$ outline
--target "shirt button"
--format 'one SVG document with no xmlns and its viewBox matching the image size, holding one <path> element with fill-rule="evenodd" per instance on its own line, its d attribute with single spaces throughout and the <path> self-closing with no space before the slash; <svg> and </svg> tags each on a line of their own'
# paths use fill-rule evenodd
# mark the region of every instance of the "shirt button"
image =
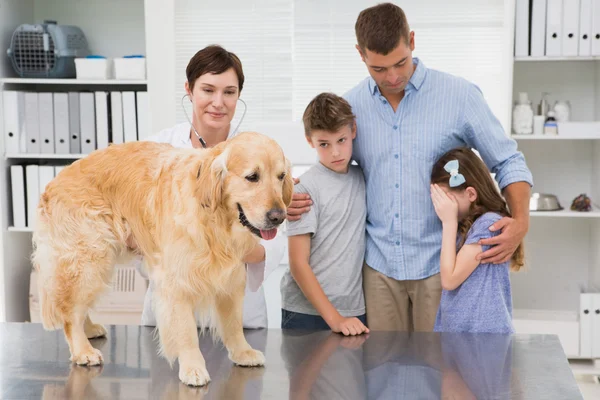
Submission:
<svg viewBox="0 0 600 400">
<path fill-rule="evenodd" d="M 394 156 L 397 160 L 399 156 L 398 155 L 398 154 L 395 154 Z"/>
<path fill-rule="evenodd" d="M 395 187 L 398 188 L 399 188 L 399 184 L 395 184 Z"/>
<path fill-rule="evenodd" d="M 400 243 L 401 242 L 397 241 L 394 243 L 398 246 Z"/>
<path fill-rule="evenodd" d="M 386 100 L 382 100 L 383 105 L 384 104 L 387 104 L 387 101 Z"/>
<path fill-rule="evenodd" d="M 397 214 L 396 212 L 395 217 L 398 218 L 399 216 L 398 212 Z"/>
<path fill-rule="evenodd" d="M 393 127 L 394 130 L 397 130 L 398 128 L 397 124 L 396 126 L 395 124 Z"/>
</svg>

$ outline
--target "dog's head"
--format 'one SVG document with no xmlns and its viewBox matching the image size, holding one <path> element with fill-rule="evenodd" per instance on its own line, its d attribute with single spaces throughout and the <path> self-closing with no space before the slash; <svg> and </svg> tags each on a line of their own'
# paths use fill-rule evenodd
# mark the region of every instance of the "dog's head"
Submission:
<svg viewBox="0 0 600 400">
<path fill-rule="evenodd" d="M 287 208 L 291 203 L 293 191 L 293 182 L 291 174 L 291 165 L 284 155 L 283 151 L 276 141 L 264 135 L 253 132 L 244 132 L 227 141 L 223 142 L 209 150 L 210 154 L 199 166 L 197 175 L 199 200 L 204 207 L 209 207 L 211 212 L 226 211 L 228 215 L 235 215 L 237 221 L 257 236 L 267 240 L 274 238 L 278 227 L 286 218 Z"/>
</svg>

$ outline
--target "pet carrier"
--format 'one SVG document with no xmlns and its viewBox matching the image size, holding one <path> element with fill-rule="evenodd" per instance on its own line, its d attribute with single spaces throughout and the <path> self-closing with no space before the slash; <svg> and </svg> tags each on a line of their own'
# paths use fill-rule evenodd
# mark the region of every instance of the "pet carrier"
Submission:
<svg viewBox="0 0 600 400">
<path fill-rule="evenodd" d="M 89 53 L 88 43 L 84 34 L 81 29 L 75 26 L 57 25 L 56 21 L 44 21 L 44 24 L 22 24 L 14 31 L 7 53 L 12 62 L 14 70 L 20 77 L 27 78 L 76 78 L 76 69 L 74 59 L 78 57 L 86 57 Z"/>
</svg>

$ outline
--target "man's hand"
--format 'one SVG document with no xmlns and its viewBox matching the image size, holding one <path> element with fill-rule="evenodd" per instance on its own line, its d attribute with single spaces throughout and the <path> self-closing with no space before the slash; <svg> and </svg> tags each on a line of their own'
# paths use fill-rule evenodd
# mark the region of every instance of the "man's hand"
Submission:
<svg viewBox="0 0 600 400">
<path fill-rule="evenodd" d="M 287 211 L 287 221 L 295 221 L 300 219 L 302 214 L 308 212 L 310 209 L 310 205 L 312 205 L 312 200 L 308 194 L 300 193 L 294 193 L 292 198 L 292 202 Z M 299 183 L 299 179 L 293 177 L 295 184 Z"/>
<path fill-rule="evenodd" d="M 501 234 L 491 238 L 481 239 L 479 242 L 480 245 L 496 245 L 476 257 L 482 263 L 488 263 L 499 264 L 509 261 L 528 231 L 528 223 L 508 217 L 504 217 L 492 225 L 489 229 L 493 231 L 501 230 Z"/>
</svg>

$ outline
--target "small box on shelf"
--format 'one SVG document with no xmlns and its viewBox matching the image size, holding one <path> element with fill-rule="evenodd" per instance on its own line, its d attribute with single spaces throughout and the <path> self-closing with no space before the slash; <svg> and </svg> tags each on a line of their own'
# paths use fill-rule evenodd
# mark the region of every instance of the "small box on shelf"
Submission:
<svg viewBox="0 0 600 400">
<path fill-rule="evenodd" d="M 122 58 L 115 58 L 114 63 L 115 75 L 116 79 L 125 80 L 146 80 L 146 59 L 142 56 L 127 56 Z"/>
<path fill-rule="evenodd" d="M 76 72 L 76 79 L 92 79 L 105 80 L 113 78 L 113 71 L 112 60 L 104 57 L 95 56 L 97 57 L 75 58 Z"/>
</svg>

